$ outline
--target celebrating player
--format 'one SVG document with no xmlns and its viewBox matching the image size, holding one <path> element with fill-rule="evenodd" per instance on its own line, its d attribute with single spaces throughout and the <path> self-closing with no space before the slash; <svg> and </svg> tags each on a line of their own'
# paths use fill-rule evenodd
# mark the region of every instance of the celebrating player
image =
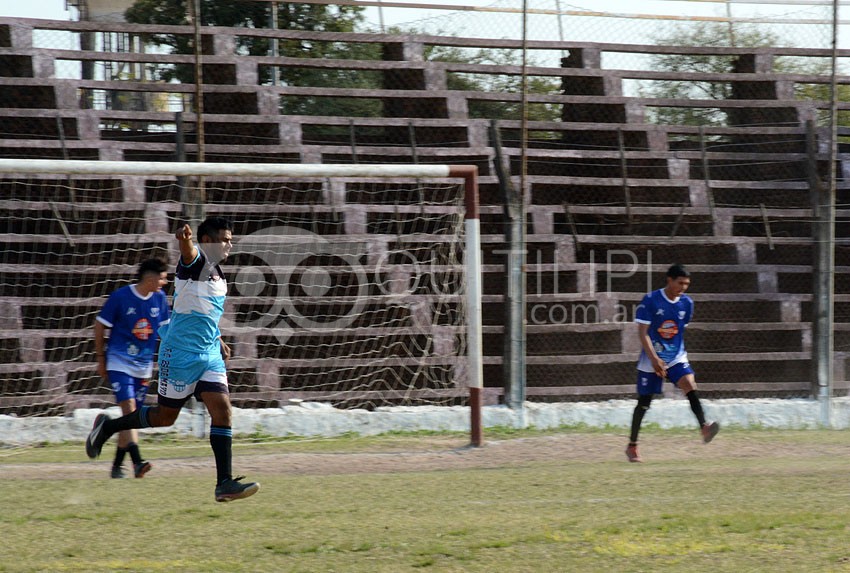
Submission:
<svg viewBox="0 0 850 573">
<path fill-rule="evenodd" d="M 166 264 L 157 258 L 143 261 L 139 267 L 137 283 L 119 288 L 110 295 L 97 318 L 94 327 L 94 339 L 99 375 L 111 384 L 117 403 L 125 415 L 133 412 L 144 403 L 153 369 L 153 360 L 158 340 L 157 331 L 160 325 L 166 325 L 169 320 L 168 304 L 162 288 L 167 282 Z M 117 448 L 111 471 L 111 478 L 124 478 L 123 461 L 127 453 L 131 455 L 135 478 L 141 478 L 152 468 L 151 464 L 142 458 L 138 446 L 138 432 L 134 429 L 119 432 Z M 106 329 L 110 329 L 110 337 L 106 338 Z"/>
<path fill-rule="evenodd" d="M 636 311 L 635 321 L 638 325 L 639 338 L 642 349 L 637 366 L 638 372 L 637 388 L 638 402 L 633 414 L 630 441 L 626 449 L 626 454 L 630 462 L 642 462 L 638 450 L 638 435 L 643 417 L 650 407 L 653 395 L 661 393 L 664 379 L 668 379 L 681 390 L 690 402 L 690 406 L 698 421 L 704 443 L 710 442 L 720 429 L 717 422 L 707 422 L 698 396 L 694 374 L 689 364 L 684 342 L 684 330 L 693 316 L 693 300 L 683 293 L 690 287 L 690 274 L 682 265 L 674 264 L 667 270 L 665 287 L 645 295 Z"/>
<path fill-rule="evenodd" d="M 159 356 L 158 406 L 154 407 L 145 406 L 135 412 L 113 420 L 104 414 L 98 415 L 86 442 L 86 453 L 91 459 L 99 456 L 103 445 L 114 432 L 136 428 L 169 426 L 174 423 L 186 401 L 194 395 L 203 401 L 211 417 L 210 442 L 214 455 L 217 473 L 215 501 L 225 502 L 250 496 L 259 490 L 259 483 L 241 483 L 242 477 L 233 478 L 231 471 L 232 450 L 231 409 L 225 366 L 225 362 L 230 356 L 230 350 L 220 337 L 219 322 L 224 310 L 227 284 L 219 263 L 226 259 L 232 247 L 232 222 L 222 217 L 209 217 L 198 228 L 199 245 L 193 244 L 191 228 L 187 224 L 176 232 L 180 253 L 176 273 L 172 320 L 161 332 L 162 341 Z"/>
</svg>

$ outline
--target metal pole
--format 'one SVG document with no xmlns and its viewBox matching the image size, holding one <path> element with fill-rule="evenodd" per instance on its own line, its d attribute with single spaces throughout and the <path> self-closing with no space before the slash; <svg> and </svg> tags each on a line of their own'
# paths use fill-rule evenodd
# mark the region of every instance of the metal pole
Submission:
<svg viewBox="0 0 850 573">
<path fill-rule="evenodd" d="M 464 222 L 465 234 L 465 266 L 467 270 L 466 309 L 467 324 L 468 376 L 471 434 L 471 445 L 477 447 L 483 445 L 483 374 L 482 309 L 481 302 L 482 284 L 478 181 L 477 167 L 472 166 L 457 166 L 449 168 L 449 176 L 464 178 L 465 204 Z"/>
<path fill-rule="evenodd" d="M 715 205 L 713 193 L 711 184 L 710 165 L 707 155 L 707 148 L 704 125 L 699 126 L 699 132 L 700 148 L 702 168 L 706 194 L 709 210 L 710 220 L 715 221 L 715 213 L 714 209 Z"/>
<path fill-rule="evenodd" d="M 269 23 L 272 30 L 278 30 L 279 7 L 278 2 L 271 2 L 270 19 Z M 277 87 L 279 83 L 280 75 L 278 66 L 276 64 L 272 66 L 271 82 L 273 86 Z M 279 38 L 274 37 L 271 42 L 271 54 L 273 58 L 279 56 Z"/>
<path fill-rule="evenodd" d="M 528 114 L 528 0 L 523 0 L 522 29 L 522 79 L 521 112 L 520 155 L 520 183 L 518 192 L 514 194 L 516 215 L 516 220 L 512 225 L 513 243 L 510 247 L 512 259 L 510 265 L 514 300 L 513 305 L 514 320 L 518 323 L 515 339 L 512 343 L 515 363 L 515 379 L 511 382 L 515 388 L 513 392 L 514 408 L 517 413 L 517 422 L 519 427 L 526 427 L 526 421 L 524 405 L 526 394 L 527 379 L 526 364 L 526 310 L 525 306 L 526 294 L 526 278 L 525 274 L 527 247 L 526 233 L 525 192 L 527 182 Z"/>
<path fill-rule="evenodd" d="M 175 138 L 175 162 L 186 162 L 185 129 L 182 112 L 175 112 L 175 125 L 176 129 Z M 179 192 L 179 200 L 182 204 L 183 212 L 182 216 L 190 225 L 195 223 L 192 221 L 193 215 L 188 210 L 188 206 L 191 202 L 188 193 L 187 176 L 176 176 L 176 181 Z"/>
<path fill-rule="evenodd" d="M 194 60 L 195 102 L 197 145 L 197 161 L 201 163 L 205 162 L 204 133 L 203 76 L 201 21 L 201 11 L 200 0 L 191 0 L 190 7 L 194 30 Z"/>
<path fill-rule="evenodd" d="M 830 141 L 827 185 L 822 187 L 819 196 L 816 243 L 815 302 L 815 313 L 814 318 L 817 323 L 815 343 L 818 393 L 821 423 L 824 427 L 832 427 L 831 399 L 834 381 L 834 265 L 835 230 L 836 164 L 838 157 L 838 116 L 837 65 L 839 9 L 839 0 L 833 0 L 832 40 L 830 94 Z"/>
<path fill-rule="evenodd" d="M 564 33 L 563 21 L 563 17 L 561 5 L 560 0 L 555 0 L 555 5 L 557 13 L 558 37 L 560 42 L 564 42 L 565 38 Z M 560 56 L 561 58 L 566 57 L 566 51 L 561 49 Z"/>
<path fill-rule="evenodd" d="M 383 7 L 381 3 L 381 0 L 377 0 L 377 5 L 379 20 L 379 25 L 381 34 L 385 33 L 385 25 L 384 18 Z"/>
<path fill-rule="evenodd" d="M 492 120 L 490 126 L 490 142 L 494 152 L 494 166 L 498 179 L 503 198 L 503 209 L 505 220 L 505 280 L 504 309 L 503 384 L 505 405 L 519 413 L 521 425 L 525 425 L 523 410 L 526 394 L 525 333 L 524 323 L 525 317 L 525 287 L 523 267 L 525 252 L 522 237 L 523 222 L 521 193 L 517 193 L 511 183 L 510 169 L 504 166 L 501 139 L 496 120 Z"/>
<path fill-rule="evenodd" d="M 621 172 L 621 181 L 626 211 L 628 229 L 628 233 L 632 235 L 633 223 L 631 197 L 628 181 L 628 165 L 622 128 L 618 128 L 617 133 Z"/>
<path fill-rule="evenodd" d="M 66 138 L 64 128 L 64 119 L 60 116 L 56 116 L 57 131 L 61 146 L 63 160 L 70 160 L 70 154 L 66 144 Z M 76 200 L 76 187 L 70 174 L 67 178 L 67 182 L 69 193 L 69 198 L 72 205 L 71 209 L 72 217 L 77 219 L 78 215 L 78 204 Z M 63 230 L 65 230 L 64 225 L 60 218 L 60 222 L 63 226 Z M 73 241 L 68 242 L 73 245 Z"/>
<path fill-rule="evenodd" d="M 732 47 L 736 47 L 736 40 L 732 15 L 732 10 L 731 1 L 727 0 L 725 6 L 729 32 L 730 46 Z"/>
<path fill-rule="evenodd" d="M 195 93 L 196 138 L 197 162 L 205 163 L 205 136 L 203 90 L 203 74 L 201 22 L 201 0 L 192 0 L 190 4 L 194 31 L 194 46 L 195 67 L 194 71 Z M 187 189 L 188 201 L 183 204 L 184 213 L 189 221 L 197 221 L 194 227 L 204 219 L 205 191 L 205 179 L 202 175 L 197 180 L 197 188 L 193 190 Z M 206 413 L 204 405 L 193 397 L 192 401 L 193 423 L 193 432 L 196 438 L 205 438 L 206 420 Z"/>
<path fill-rule="evenodd" d="M 349 119 L 349 134 L 350 144 L 352 156 L 352 160 L 355 164 L 359 163 L 358 156 L 355 127 L 353 119 Z"/>
<path fill-rule="evenodd" d="M 196 145 L 197 153 L 197 163 L 205 163 L 205 139 L 203 93 L 203 74 L 201 20 L 201 5 L 200 0 L 193 0 L 189 3 L 190 9 L 190 15 L 192 19 L 194 28 L 194 42 L 195 70 L 194 78 L 195 86 Z M 189 192 L 191 196 L 188 204 L 184 204 L 184 210 L 190 209 L 191 215 L 190 220 L 195 220 L 199 222 L 204 219 L 205 191 L 205 177 L 200 175 L 197 179 L 197 187 Z"/>
</svg>

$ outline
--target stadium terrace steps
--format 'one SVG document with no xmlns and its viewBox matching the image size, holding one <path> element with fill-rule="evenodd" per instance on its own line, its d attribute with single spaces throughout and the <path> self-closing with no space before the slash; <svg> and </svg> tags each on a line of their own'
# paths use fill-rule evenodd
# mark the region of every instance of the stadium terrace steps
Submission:
<svg viewBox="0 0 850 573">
<path fill-rule="evenodd" d="M 569 53 L 555 66 L 530 66 L 529 74 L 557 81 L 554 91 L 529 96 L 530 106 L 556 110 L 556 119 L 528 122 L 527 172 L 521 177 L 520 120 L 499 120 L 504 159 L 527 203 L 527 324 L 529 400 L 597 400 L 632 396 L 636 347 L 631 319 L 643 293 L 662 284 L 664 268 L 674 260 L 691 266 L 696 313 L 688 338 L 702 388 L 708 396 L 808 396 L 813 242 L 809 167 L 827 171 L 825 149 L 808 149 L 806 122 L 817 118 L 824 104 L 796 98 L 795 87 L 828 84 L 826 76 L 777 73 L 772 64 L 779 57 L 828 57 L 828 51 L 791 48 L 701 48 L 564 42 L 556 47 Z M 298 163 L 469 163 L 479 166 L 484 273 L 485 397 L 489 404 L 501 401 L 504 306 L 504 216 L 486 110 L 521 103 L 519 93 L 448 89 L 463 74 L 499 79 L 520 73 L 521 67 L 428 60 L 427 49 L 438 47 L 518 50 L 522 43 L 514 40 L 344 34 L 204 27 L 204 131 L 207 162 Z M 137 261 L 155 255 L 177 262 L 171 233 L 183 216 L 177 179 L 63 177 L 5 173 L 0 179 L 0 246 L 0 318 L 13 327 L 0 337 L 0 413 L 17 405 L 46 413 L 112 402 L 97 382 L 88 328 L 109 290 L 131 281 Z M 192 84 L 160 81 L 138 71 L 147 66 L 192 64 L 192 56 L 35 47 L 38 32 L 144 34 L 163 31 L 155 26 L 0 18 L 0 157 L 150 161 L 176 160 L 178 111 L 186 136 L 186 160 L 197 160 L 197 119 L 191 109 Z M 314 189 L 295 180 L 275 189 L 258 184 L 208 181 L 206 213 L 233 215 L 242 236 L 263 228 L 265 214 L 310 214 L 320 235 L 357 234 L 377 253 L 394 245 L 393 217 L 419 207 L 372 201 L 358 187 Z M 232 376 L 235 404 L 285 404 L 289 398 L 314 399 L 322 394 L 310 389 L 279 390 L 281 371 L 306 369 L 312 342 L 300 340 L 271 353 L 253 334 L 230 323 L 222 330 L 237 350 Z M 239 39 L 254 37 L 380 45 L 383 60 L 356 60 L 237 55 Z M 846 364 L 850 347 L 850 239 L 839 223 L 836 253 L 836 376 L 839 393 L 847 392 Z M 728 72 L 709 74 L 620 69 L 603 65 L 603 55 L 715 55 L 731 62 Z M 273 68 L 379 77 L 380 89 L 298 84 L 272 87 L 266 79 Z M 729 86 L 728 100 L 633 97 L 635 82 L 711 82 Z M 56 396 L 40 407 L 31 402 L 19 375 L 43 370 Z M 342 100 L 362 104 L 381 116 L 333 115 L 317 102 L 337 103 Z M 668 111 L 694 111 L 719 120 L 700 126 L 658 120 Z M 115 80 L 81 70 L 122 68 L 137 71 Z M 431 335 L 366 327 L 370 335 L 414 338 Z M 847 203 L 850 178 L 838 180 L 839 204 Z M 241 295 L 232 293 L 227 313 L 238 315 Z M 530 41 L 531 50 L 554 50 L 553 43 Z M 33 348 L 24 354 L 16 340 L 26 335 Z M 170 27 L 167 31 L 192 37 L 192 27 Z M 35 223 L 37 216 L 59 212 L 50 223 Z M 337 397 L 340 403 L 365 398 L 355 393 Z M 850 220 L 850 210 L 838 208 L 837 221 Z M 840 169 L 850 174 L 850 161 L 840 156 Z M 312 343 L 327 344 L 325 334 L 317 333 Z"/>
</svg>

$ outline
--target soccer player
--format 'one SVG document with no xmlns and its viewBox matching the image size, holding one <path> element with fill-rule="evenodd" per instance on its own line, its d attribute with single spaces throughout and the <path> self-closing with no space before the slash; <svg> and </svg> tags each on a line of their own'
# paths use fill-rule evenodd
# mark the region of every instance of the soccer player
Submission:
<svg viewBox="0 0 850 573">
<path fill-rule="evenodd" d="M 191 227 L 185 224 L 176 234 L 181 255 L 176 271 L 174 296 L 171 321 L 160 333 L 162 339 L 159 356 L 158 406 L 145 406 L 130 414 L 112 420 L 104 413 L 97 416 L 86 442 L 86 453 L 91 458 L 98 457 L 105 442 L 116 432 L 136 428 L 170 426 L 174 423 L 186 401 L 194 395 L 204 403 L 211 417 L 210 444 L 214 455 L 217 475 L 215 501 L 225 502 L 250 496 L 259 490 L 259 483 L 242 483 L 242 477 L 233 478 L 231 470 L 232 452 L 231 409 L 226 373 L 225 362 L 230 356 L 230 350 L 220 337 L 219 322 L 224 310 L 227 284 L 219 263 L 226 259 L 232 247 L 232 224 L 227 218 L 209 217 L 198 228 L 198 245 L 193 244 Z"/>
<path fill-rule="evenodd" d="M 697 391 L 694 373 L 690 366 L 684 343 L 684 331 L 693 316 L 693 300 L 684 294 L 691 284 L 690 274 L 682 265 L 674 264 L 667 270 L 665 287 L 645 295 L 636 311 L 635 321 L 638 325 L 639 338 L 642 349 L 637 366 L 638 373 L 637 384 L 638 402 L 634 410 L 629 443 L 625 451 L 629 462 L 642 462 L 638 450 L 638 435 L 643 418 L 650 407 L 653 395 L 662 393 L 663 382 L 666 378 L 681 390 L 688 399 L 692 410 L 699 424 L 704 443 L 711 441 L 719 431 L 719 423 L 713 422 L 707 423 Z"/>
<path fill-rule="evenodd" d="M 94 327 L 94 340 L 99 375 L 111 384 L 117 402 L 123 414 L 131 413 L 144 403 L 153 369 L 153 361 L 158 341 L 157 329 L 169 322 L 169 311 L 166 297 L 162 290 L 167 281 L 166 264 L 159 259 L 150 259 L 141 263 L 138 269 L 137 283 L 121 287 L 112 293 L 98 315 Z M 130 453 L 135 477 L 142 478 L 153 466 L 141 457 L 138 445 L 138 432 L 134 429 L 119 432 L 117 448 L 111 471 L 111 478 L 124 478 L 123 462 L 126 454 Z M 110 329 L 110 337 L 106 337 L 106 330 Z"/>
</svg>

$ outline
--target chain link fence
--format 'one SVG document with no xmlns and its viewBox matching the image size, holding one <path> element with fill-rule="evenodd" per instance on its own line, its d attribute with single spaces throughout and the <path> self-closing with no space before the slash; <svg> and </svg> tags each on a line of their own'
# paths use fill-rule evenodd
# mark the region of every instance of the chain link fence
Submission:
<svg viewBox="0 0 850 573">
<path fill-rule="evenodd" d="M 638 349 L 633 311 L 645 292 L 662 286 L 665 267 L 678 261 L 691 267 L 696 313 L 687 340 L 700 384 L 709 397 L 807 397 L 812 395 L 814 227 L 813 188 L 830 184 L 831 143 L 838 134 L 835 261 L 835 395 L 847 395 L 846 361 L 850 354 L 850 243 L 841 223 L 850 216 L 844 173 L 847 51 L 833 52 L 833 6 L 830 2 L 654 0 L 640 3 L 539 1 L 437 7 L 386 2 L 284 4 L 266 1 L 230 2 L 232 13 L 204 0 L 197 30 L 187 12 L 167 23 L 144 11 L 95 13 L 84 0 L 75 0 L 70 14 L 98 24 L 1 18 L 0 157 L 159 161 L 382 163 L 450 163 L 479 165 L 484 250 L 485 384 L 489 403 L 502 400 L 505 335 L 505 188 L 509 184 L 520 196 L 525 218 L 527 397 L 535 402 L 631 397 Z M 8 248 L 0 261 L 3 289 L 12 293 L 20 257 Z M 4 216 L 9 220 L 46 206 L 4 201 Z M 838 129 L 832 131 L 832 58 L 837 62 Z M 20 354 L 9 349 L 5 381 L 18 380 Z M 142 228 L 161 197 L 139 196 Z M 838 22 L 837 48 L 849 37 L 845 22 Z M 103 196 L 106 203 L 127 201 L 127 181 L 119 197 Z M 497 161 L 508 166 L 509 178 L 498 179 Z M 500 151 L 492 140 L 492 121 L 501 138 Z M 62 209 L 73 209 L 74 196 L 61 199 Z"/>
</svg>

